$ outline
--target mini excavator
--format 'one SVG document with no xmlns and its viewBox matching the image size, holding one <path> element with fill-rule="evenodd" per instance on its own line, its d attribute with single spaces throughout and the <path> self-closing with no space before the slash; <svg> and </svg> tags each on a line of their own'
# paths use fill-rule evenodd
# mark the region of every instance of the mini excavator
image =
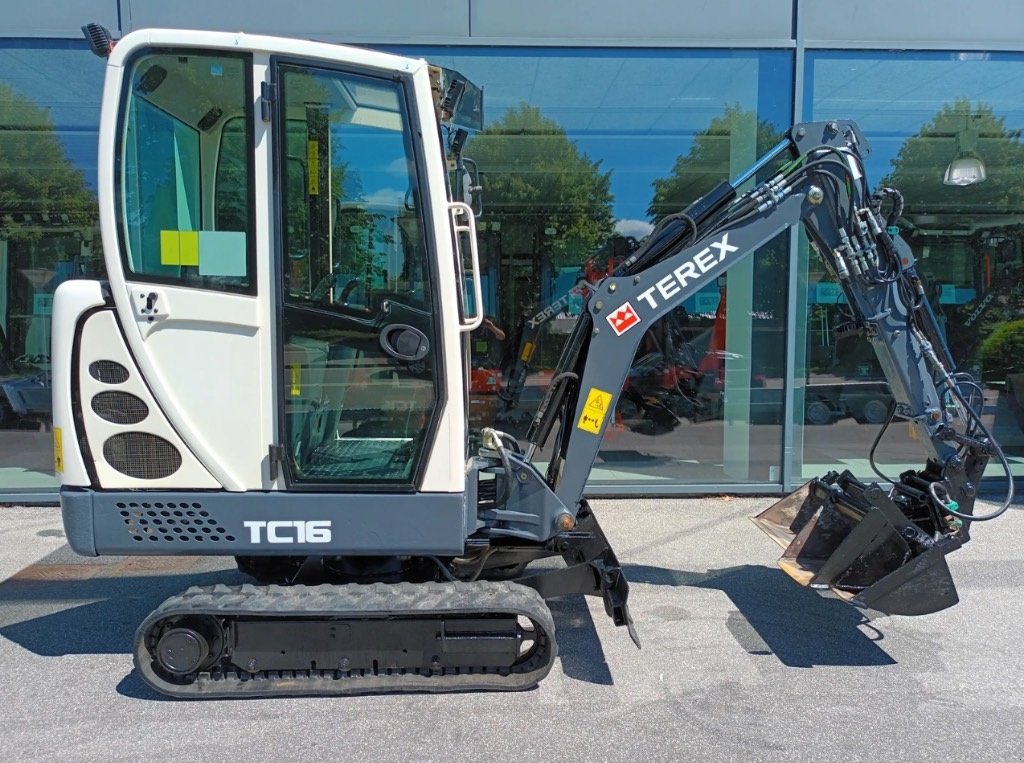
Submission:
<svg viewBox="0 0 1024 763">
<path fill-rule="evenodd" d="M 83 555 L 218 555 L 234 557 L 254 585 L 194 587 L 161 603 L 139 626 L 132 649 L 141 678 L 162 694 L 185 698 L 525 689 L 549 673 L 558 649 L 548 598 L 582 594 L 602 598 L 606 613 L 640 645 L 628 607 L 628 580 L 582 492 L 645 329 L 781 232 L 801 224 L 878 357 L 894 399 L 889 418 L 909 421 L 926 453 L 923 468 L 899 475 L 888 488 L 835 471 L 812 481 L 754 519 L 784 550 L 779 566 L 798 583 L 870 611 L 901 615 L 933 613 L 958 601 L 945 557 L 968 541 L 974 514 L 977 486 L 991 457 L 1006 461 L 971 400 L 978 384 L 957 370 L 938 330 L 911 252 L 894 226 L 903 202 L 894 189 L 869 190 L 864 175 L 865 137 L 849 120 L 799 124 L 747 172 L 662 220 L 646 241 L 590 290 L 525 442 L 486 428 L 472 453 L 467 430 L 468 340 L 484 318 L 474 218 L 461 151 L 469 132 L 482 127 L 482 93 L 463 76 L 414 59 L 332 44 L 218 32 L 142 29 L 115 41 L 98 25 L 84 30 L 107 66 L 100 127 L 98 189 L 106 280 L 67 280 L 56 292 L 53 311 L 53 396 L 55 452 L 64 526 L 71 548 Z M 547 464 L 534 459 L 550 443 Z"/>
</svg>

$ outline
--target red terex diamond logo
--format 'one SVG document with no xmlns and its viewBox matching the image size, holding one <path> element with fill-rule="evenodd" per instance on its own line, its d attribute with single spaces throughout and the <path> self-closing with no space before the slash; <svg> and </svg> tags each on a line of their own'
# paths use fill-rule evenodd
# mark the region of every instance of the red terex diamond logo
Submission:
<svg viewBox="0 0 1024 763">
<path fill-rule="evenodd" d="M 630 303 L 626 302 L 613 312 L 607 316 L 607 320 L 618 337 L 634 326 L 640 323 L 640 319 Z"/>
</svg>

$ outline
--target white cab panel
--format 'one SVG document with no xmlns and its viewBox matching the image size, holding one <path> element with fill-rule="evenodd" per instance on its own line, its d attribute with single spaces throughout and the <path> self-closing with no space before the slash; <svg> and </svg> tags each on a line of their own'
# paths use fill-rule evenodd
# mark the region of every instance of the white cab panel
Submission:
<svg viewBox="0 0 1024 763">
<path fill-rule="evenodd" d="M 82 329 L 78 383 L 81 396 L 82 414 L 95 470 L 101 487 L 105 489 L 131 489 L 135 488 L 160 489 L 217 489 L 222 487 L 198 461 L 165 417 L 125 345 L 114 314 L 110 311 L 102 311 L 88 317 Z M 174 448 L 180 457 L 180 464 L 169 476 L 153 479 L 137 479 L 110 465 L 104 447 L 111 437 L 123 434 L 156 436 Z M 132 396 L 146 404 L 146 416 L 132 423 L 115 423 L 97 413 L 95 400 L 106 392 Z M 104 383 L 90 372 L 93 363 L 114 362 L 127 370 L 127 379 L 115 383 Z M 160 463 L 132 465 L 142 471 L 152 469 L 161 473 L 171 469 L 168 460 L 162 459 Z"/>
<path fill-rule="evenodd" d="M 72 375 L 78 371 L 72 365 L 73 347 L 77 325 L 81 317 L 90 310 L 104 306 L 105 302 L 99 282 L 87 280 L 69 280 L 59 285 L 54 296 L 52 324 L 51 356 L 53 360 L 52 374 L 53 416 L 54 437 L 60 437 L 60 444 L 56 448 L 60 455 L 56 468 L 56 475 L 62 485 L 85 487 L 90 485 L 90 480 L 83 457 L 77 445 L 78 435 L 73 409 Z"/>
</svg>

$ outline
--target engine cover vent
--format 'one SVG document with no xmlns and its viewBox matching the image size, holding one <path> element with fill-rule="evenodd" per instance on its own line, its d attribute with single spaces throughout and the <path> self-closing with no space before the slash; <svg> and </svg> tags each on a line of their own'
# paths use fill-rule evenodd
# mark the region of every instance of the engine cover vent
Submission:
<svg viewBox="0 0 1024 763">
<path fill-rule="evenodd" d="M 89 373 L 96 380 L 106 384 L 121 384 L 127 381 L 129 377 L 129 372 L 127 368 L 117 362 L 108 360 L 93 361 L 89 366 Z"/>
<path fill-rule="evenodd" d="M 165 439 L 149 433 L 130 432 L 113 435 L 103 443 L 103 455 L 108 464 L 117 471 L 135 479 L 146 480 L 162 479 L 170 476 L 179 469 L 182 463 L 182 456 L 175 447 Z"/>
<path fill-rule="evenodd" d="M 197 502 L 133 502 L 117 502 L 117 508 L 129 533 L 135 541 L 169 541 L 183 543 L 205 543 L 233 542 L 236 538 L 228 532 L 223 525 Z"/>
<path fill-rule="evenodd" d="M 127 392 L 115 391 L 105 391 L 99 393 L 92 398 L 91 407 L 96 414 L 105 420 L 115 424 L 132 425 L 142 422 L 149 414 L 149 408 L 143 400 Z"/>
</svg>

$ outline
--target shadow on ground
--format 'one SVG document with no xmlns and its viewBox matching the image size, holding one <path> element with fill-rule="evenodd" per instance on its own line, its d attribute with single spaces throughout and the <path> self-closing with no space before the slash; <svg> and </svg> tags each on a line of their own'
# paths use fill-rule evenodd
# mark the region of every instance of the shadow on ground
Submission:
<svg viewBox="0 0 1024 763">
<path fill-rule="evenodd" d="M 701 573 L 653 566 L 626 564 L 623 569 L 630 583 L 721 590 L 738 609 L 737 616 L 728 618 L 727 627 L 743 648 L 751 654 L 772 654 L 785 665 L 790 667 L 837 666 L 875 666 L 895 664 L 895 660 L 878 645 L 882 633 L 868 626 L 871 636 L 862 629 L 868 621 L 861 611 L 842 601 L 825 598 L 810 590 L 797 585 L 781 570 L 755 565 L 744 565 Z M 633 616 L 642 635 L 642 613 L 633 608 Z"/>
<path fill-rule="evenodd" d="M 0 584 L 0 635 L 41 656 L 60 656 L 72 654 L 110 654 L 129 653 L 135 631 L 140 622 L 166 598 L 194 585 L 231 584 L 248 582 L 240 575 L 229 570 L 196 574 L 146 575 L 95 578 L 84 580 L 23 580 L 12 578 Z"/>
<path fill-rule="evenodd" d="M 230 569 L 174 574 L 103 575 L 82 579 L 67 579 L 56 566 L 49 569 L 44 564 L 0 583 L 0 635 L 37 655 L 52 657 L 76 654 L 129 654 L 137 625 L 166 598 L 195 585 L 248 583 L 248 578 Z M 631 583 L 722 590 L 738 609 L 726 622 L 727 629 L 748 653 L 771 655 L 790 667 L 890 665 L 895 662 L 878 644 L 880 634 L 872 638 L 861 628 L 866 621 L 859 611 L 842 602 L 825 599 L 792 583 L 781 571 L 750 565 L 699 573 L 644 565 L 625 565 L 626 576 Z M 592 684 L 611 685 L 613 680 L 590 609 L 582 596 L 572 596 L 550 601 L 559 643 L 559 659 L 565 676 Z M 119 692 L 132 698 L 159 699 L 133 671 L 118 686 Z M 644 618 L 659 616 L 638 610 L 634 599 L 633 614 L 642 638 Z M 680 591 L 681 605 L 686 594 Z"/>
<path fill-rule="evenodd" d="M 613 680 L 595 624 L 585 598 L 579 595 L 548 601 L 555 622 L 560 661 L 564 675 L 577 680 L 602 685 L 613 685 Z M 623 629 L 622 635 L 628 639 Z"/>
</svg>

